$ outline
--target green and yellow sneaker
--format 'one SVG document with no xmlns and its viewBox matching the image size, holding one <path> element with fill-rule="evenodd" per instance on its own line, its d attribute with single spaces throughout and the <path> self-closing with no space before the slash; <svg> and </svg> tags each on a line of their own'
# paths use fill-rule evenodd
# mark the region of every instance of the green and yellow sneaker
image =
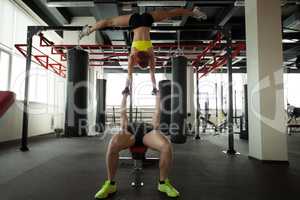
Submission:
<svg viewBox="0 0 300 200">
<path fill-rule="evenodd" d="M 110 196 L 108 195 L 114 194 L 117 190 L 116 182 L 113 186 L 111 183 L 111 181 L 107 180 L 103 185 L 101 189 L 95 194 L 95 199 L 104 199 L 108 197 Z"/>
<path fill-rule="evenodd" d="M 166 193 L 168 197 L 177 197 L 179 196 L 179 192 L 172 186 L 169 180 L 170 179 L 166 179 L 163 184 L 160 184 L 159 182 L 158 186 L 158 190 L 163 193 Z"/>
</svg>

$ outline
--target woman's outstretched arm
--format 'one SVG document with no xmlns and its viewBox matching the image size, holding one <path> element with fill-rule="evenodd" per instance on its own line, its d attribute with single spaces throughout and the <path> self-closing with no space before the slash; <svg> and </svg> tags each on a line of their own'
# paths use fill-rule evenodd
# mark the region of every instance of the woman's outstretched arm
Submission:
<svg viewBox="0 0 300 200">
<path fill-rule="evenodd" d="M 153 88 L 152 94 L 155 95 L 157 90 L 156 85 L 155 70 L 155 66 L 156 68 L 155 64 L 155 60 L 154 56 L 151 56 L 150 61 L 150 66 L 149 64 L 150 68 L 150 75 Z"/>
<path fill-rule="evenodd" d="M 129 56 L 128 63 L 128 76 L 126 80 L 126 83 L 125 88 L 122 93 L 123 94 L 125 93 L 130 94 L 130 93 L 132 89 L 131 86 L 132 88 L 132 77 L 133 69 L 134 65 L 133 56 Z"/>
</svg>

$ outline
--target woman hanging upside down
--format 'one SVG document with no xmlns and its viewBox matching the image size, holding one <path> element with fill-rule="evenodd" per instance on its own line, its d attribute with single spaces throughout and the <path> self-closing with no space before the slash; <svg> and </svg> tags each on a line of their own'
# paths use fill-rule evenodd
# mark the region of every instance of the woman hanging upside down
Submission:
<svg viewBox="0 0 300 200">
<path fill-rule="evenodd" d="M 197 6 L 192 9 L 178 8 L 170 10 L 159 10 L 148 13 L 139 14 L 137 13 L 129 15 L 119 16 L 111 18 L 98 21 L 95 25 L 91 26 L 86 25 L 80 34 L 80 38 L 84 37 L 97 30 L 100 29 L 100 30 L 107 27 L 120 27 L 129 26 L 133 28 L 134 35 L 130 53 L 128 61 L 128 77 L 126 82 L 126 86 L 123 93 L 130 93 L 131 89 L 132 75 L 134 66 L 138 66 L 144 68 L 150 67 L 150 74 L 153 87 L 152 93 L 155 94 L 157 90 L 156 88 L 155 71 L 155 58 L 152 43 L 150 37 L 150 30 L 153 23 L 156 22 L 162 21 L 166 19 L 178 16 L 191 16 L 200 19 L 206 19 L 207 17 L 205 13 L 201 12 Z"/>
</svg>

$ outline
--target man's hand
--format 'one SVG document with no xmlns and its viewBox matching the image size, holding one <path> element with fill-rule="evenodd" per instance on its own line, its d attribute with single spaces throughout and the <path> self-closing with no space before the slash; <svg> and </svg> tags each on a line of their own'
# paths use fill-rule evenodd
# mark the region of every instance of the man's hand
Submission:
<svg viewBox="0 0 300 200">
<path fill-rule="evenodd" d="M 152 95 L 157 95 L 159 91 L 158 92 L 157 88 L 153 88 L 152 93 Z"/>
<path fill-rule="evenodd" d="M 122 92 L 123 95 L 130 95 L 130 91 L 129 87 L 125 87 L 125 88 Z"/>
</svg>

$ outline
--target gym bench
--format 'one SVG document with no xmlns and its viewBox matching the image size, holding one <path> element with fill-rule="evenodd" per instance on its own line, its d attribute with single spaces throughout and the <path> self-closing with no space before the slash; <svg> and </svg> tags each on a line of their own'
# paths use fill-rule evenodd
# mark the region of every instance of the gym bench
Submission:
<svg viewBox="0 0 300 200">
<path fill-rule="evenodd" d="M 148 148 L 144 146 L 133 146 L 129 148 L 130 154 L 131 152 L 131 157 L 121 157 L 118 159 L 123 160 L 133 160 L 133 169 L 131 175 L 131 183 L 130 183 L 133 188 L 138 189 L 144 186 L 144 183 L 142 179 L 143 169 L 143 164 L 144 162 L 149 160 L 153 161 L 157 161 L 160 159 L 158 158 L 152 158 L 146 157 L 146 153 Z"/>
</svg>

